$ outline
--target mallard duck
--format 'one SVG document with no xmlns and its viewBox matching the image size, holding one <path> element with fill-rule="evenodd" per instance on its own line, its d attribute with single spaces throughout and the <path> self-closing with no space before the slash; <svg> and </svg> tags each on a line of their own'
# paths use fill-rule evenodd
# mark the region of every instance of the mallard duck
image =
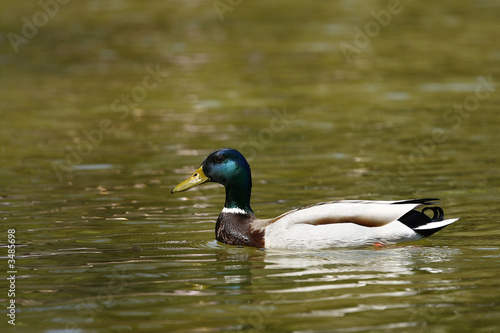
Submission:
<svg viewBox="0 0 500 333">
<path fill-rule="evenodd" d="M 250 166 L 244 156 L 235 149 L 223 148 L 214 151 L 208 155 L 201 165 L 190 177 L 173 188 L 171 193 L 182 192 L 209 181 L 219 183 L 225 187 L 226 195 L 225 204 L 216 222 L 215 233 L 217 241 L 229 244 L 262 248 L 299 249 L 319 249 L 333 247 L 360 246 L 380 244 L 390 244 L 399 242 L 417 240 L 430 235 L 458 220 L 458 218 L 445 220 L 443 210 L 436 206 L 428 207 L 438 199 L 416 199 L 396 201 L 366 201 L 348 200 L 324 202 L 289 211 L 272 219 L 257 219 L 250 205 L 252 182 Z M 432 217 L 427 214 L 428 210 L 432 213 Z"/>
</svg>

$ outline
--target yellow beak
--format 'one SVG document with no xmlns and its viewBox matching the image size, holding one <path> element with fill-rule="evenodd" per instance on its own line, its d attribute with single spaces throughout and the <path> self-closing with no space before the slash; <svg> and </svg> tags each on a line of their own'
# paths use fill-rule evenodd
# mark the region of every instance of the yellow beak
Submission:
<svg viewBox="0 0 500 333">
<path fill-rule="evenodd" d="M 210 180 L 210 178 L 205 175 L 201 166 L 199 169 L 195 171 L 191 177 L 187 179 L 180 183 L 171 190 L 171 194 L 178 192 L 180 192 L 188 190 L 194 187 L 204 183 Z"/>
</svg>

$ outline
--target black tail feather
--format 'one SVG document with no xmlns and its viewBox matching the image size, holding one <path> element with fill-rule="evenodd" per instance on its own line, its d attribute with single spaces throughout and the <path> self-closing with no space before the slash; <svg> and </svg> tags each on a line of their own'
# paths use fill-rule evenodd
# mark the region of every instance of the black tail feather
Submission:
<svg viewBox="0 0 500 333">
<path fill-rule="evenodd" d="M 444 212 L 442 208 L 440 207 L 425 207 L 422 211 L 423 214 L 424 212 L 424 215 L 427 210 L 431 210 L 433 213 L 433 217 L 430 219 L 433 221 L 442 221 L 444 218 Z"/>
<path fill-rule="evenodd" d="M 435 204 L 440 200 L 437 198 L 425 198 L 421 199 L 414 199 L 399 201 L 392 203 L 395 204 L 419 204 L 426 205 Z"/>
<path fill-rule="evenodd" d="M 411 210 L 401 217 L 398 220 L 416 232 L 423 237 L 427 237 L 444 228 L 444 226 L 431 229 L 417 230 L 415 229 L 421 226 L 429 223 L 442 221 L 444 218 L 444 213 L 441 207 L 426 207 L 421 211 Z M 433 216 L 431 217 L 424 213 L 429 210 L 433 212 Z M 429 199 L 421 199 L 424 200 L 429 200 Z M 430 199 L 431 201 L 435 199 Z"/>
</svg>

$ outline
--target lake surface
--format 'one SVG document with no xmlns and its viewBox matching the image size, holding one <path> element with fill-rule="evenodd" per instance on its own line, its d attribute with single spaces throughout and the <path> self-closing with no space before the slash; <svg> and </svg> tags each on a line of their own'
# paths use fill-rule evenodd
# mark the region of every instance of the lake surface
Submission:
<svg viewBox="0 0 500 333">
<path fill-rule="evenodd" d="M 0 280 L 1 332 L 87 333 L 124 332 L 497 332 L 500 319 L 500 90 L 499 1 L 349 1 L 335 2 L 273 1 L 151 1 L 115 0 L 75 2 L 1 2 L 0 43 L 1 180 L 0 191 L 2 269 L 6 276 L 15 275 L 15 296 L 9 294 L 13 280 Z M 394 246 L 334 249 L 318 251 L 280 251 L 228 246 L 214 241 L 215 222 L 224 202 L 224 190 L 214 183 L 172 196 L 169 190 L 197 168 L 209 152 L 220 147 L 236 147 L 248 157 L 253 173 L 252 207 L 261 218 L 274 217 L 290 209 L 322 201 L 345 199 L 392 200 L 437 196 L 447 217 L 461 217 L 459 221 L 426 240 Z M 8 266 L 9 229 L 15 238 L 15 264 Z M 15 299 L 15 327 L 10 322 L 8 304 Z"/>
</svg>

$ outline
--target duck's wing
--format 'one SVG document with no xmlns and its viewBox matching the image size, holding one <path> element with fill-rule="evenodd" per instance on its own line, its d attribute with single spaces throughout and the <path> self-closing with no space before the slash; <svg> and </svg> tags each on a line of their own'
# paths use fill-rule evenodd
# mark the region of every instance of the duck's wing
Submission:
<svg viewBox="0 0 500 333">
<path fill-rule="evenodd" d="M 293 210 L 279 216 L 274 219 L 268 220 L 268 223 L 278 223 L 286 225 L 300 224 L 321 225 L 337 223 L 352 223 L 368 227 L 378 227 L 383 226 L 400 218 L 415 209 L 424 206 L 434 204 L 437 199 L 411 199 L 413 200 L 393 201 L 360 201 L 350 200 L 326 202 L 313 205 Z M 439 216 L 434 217 L 439 218 Z"/>
<path fill-rule="evenodd" d="M 436 199 L 414 199 L 416 200 L 392 201 L 347 201 L 327 202 L 298 209 L 288 212 L 274 219 L 254 221 L 253 228 L 265 230 L 265 246 L 271 248 L 287 248 L 300 249 L 305 248 L 316 249 L 343 246 L 359 246 L 376 243 L 386 244 L 419 239 L 430 235 L 459 219 L 443 220 L 444 216 L 442 208 L 435 206 L 425 207 L 421 210 L 416 210 L 423 206 L 434 204 Z M 426 214 L 427 210 L 432 211 L 432 216 Z"/>
</svg>

